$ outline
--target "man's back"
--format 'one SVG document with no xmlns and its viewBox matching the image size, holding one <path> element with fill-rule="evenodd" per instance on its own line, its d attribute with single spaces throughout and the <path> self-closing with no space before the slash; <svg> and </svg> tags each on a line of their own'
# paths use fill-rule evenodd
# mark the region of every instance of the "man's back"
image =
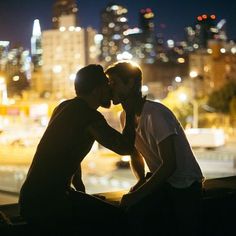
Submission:
<svg viewBox="0 0 236 236">
<path fill-rule="evenodd" d="M 100 113 L 90 108 L 83 100 L 76 98 L 69 100 L 62 103 L 55 109 L 48 126 L 38 146 L 26 180 L 22 188 L 21 193 L 22 196 L 35 197 L 44 196 L 46 197 L 60 193 L 64 193 L 70 184 L 71 178 L 82 160 L 90 150 L 94 142 L 94 138 L 88 133 L 87 128 L 91 123 L 104 119 Z"/>
</svg>

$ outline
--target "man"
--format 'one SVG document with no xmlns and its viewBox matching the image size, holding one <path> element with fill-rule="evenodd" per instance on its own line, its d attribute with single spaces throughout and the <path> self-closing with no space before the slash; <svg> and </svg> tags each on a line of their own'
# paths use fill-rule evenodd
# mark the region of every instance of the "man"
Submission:
<svg viewBox="0 0 236 236">
<path fill-rule="evenodd" d="M 121 206 L 128 208 L 128 213 L 132 216 L 131 220 L 137 234 L 141 232 L 140 226 L 145 222 L 148 224 L 154 223 L 144 230 L 150 230 L 157 229 L 163 226 L 165 235 L 196 235 L 199 228 L 199 221 L 200 215 L 202 182 L 203 178 L 201 170 L 197 162 L 191 149 L 182 127 L 174 115 L 167 107 L 160 103 L 148 100 L 142 96 L 141 88 L 142 82 L 142 71 L 138 66 L 126 61 L 127 62 L 119 62 L 109 66 L 105 72 L 109 78 L 111 89 L 112 87 L 112 99 L 114 104 L 122 103 L 127 97 L 132 95 L 136 101 L 135 110 L 136 135 L 135 146 L 136 150 L 131 156 L 131 167 L 138 181 L 128 194 L 124 195 L 121 201 Z M 145 178 L 145 161 L 151 173 Z M 121 122 L 124 126 L 125 117 L 125 113 L 121 113 Z M 172 216 L 176 216 L 172 219 L 172 225 L 165 225 L 170 220 Z M 164 221 L 166 213 L 168 219 Z M 171 228 L 175 232 L 168 232 Z M 154 226 L 159 223 L 157 227 Z"/>
<path fill-rule="evenodd" d="M 134 125 L 134 113 L 128 99 L 122 103 L 127 114 L 126 125 L 123 130 L 122 134 L 110 127 L 102 115 L 97 110 L 98 106 L 110 107 L 110 101 L 111 95 L 108 80 L 101 66 L 91 64 L 78 71 L 75 81 L 75 85 L 76 97 L 65 101 L 55 108 L 47 128 L 39 143 L 31 165 L 25 181 L 20 192 L 20 207 L 21 215 L 34 224 L 39 223 L 45 226 L 52 224 L 58 227 L 67 223 L 72 227 L 78 227 L 78 229 L 83 225 L 97 223 L 97 228 L 101 224 L 119 220 L 120 214 L 119 209 L 97 198 L 79 191 L 76 191 L 71 188 L 71 179 L 77 190 L 85 191 L 81 178 L 80 164 L 91 148 L 95 140 L 106 147 L 121 155 L 130 154 L 133 152 L 135 132 Z M 93 227 L 89 227 L 85 230 L 91 230 Z M 72 179 L 75 174 L 76 178 Z"/>
</svg>

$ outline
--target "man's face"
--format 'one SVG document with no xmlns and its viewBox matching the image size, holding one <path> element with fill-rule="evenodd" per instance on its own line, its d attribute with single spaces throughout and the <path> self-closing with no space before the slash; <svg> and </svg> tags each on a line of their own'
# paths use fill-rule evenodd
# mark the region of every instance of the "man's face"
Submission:
<svg viewBox="0 0 236 236">
<path fill-rule="evenodd" d="M 122 80 L 116 75 L 115 74 L 113 75 L 109 75 L 109 81 L 112 94 L 112 100 L 114 105 L 116 105 L 120 103 L 126 99 L 127 98 L 130 91 L 130 89 L 129 84 L 124 84 Z"/>
<path fill-rule="evenodd" d="M 100 100 L 100 106 L 105 108 L 109 108 L 111 105 L 111 90 L 109 85 L 108 84 L 104 84 L 106 85 L 101 86 L 101 91 L 100 95 L 101 93 Z"/>
</svg>

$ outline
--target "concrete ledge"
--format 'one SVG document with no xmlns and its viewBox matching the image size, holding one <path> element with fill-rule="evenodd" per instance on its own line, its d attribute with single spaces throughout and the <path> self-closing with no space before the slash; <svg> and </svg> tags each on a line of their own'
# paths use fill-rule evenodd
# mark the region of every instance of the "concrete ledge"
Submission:
<svg viewBox="0 0 236 236">
<path fill-rule="evenodd" d="M 205 189 L 203 198 L 204 212 L 203 216 L 204 226 L 204 235 L 206 236 L 210 235 L 219 236 L 231 236 L 236 235 L 235 221 L 236 203 L 236 175 L 231 177 L 219 178 L 207 180 L 205 181 L 204 186 Z M 19 208 L 18 204 L 9 204 L 0 206 L 0 210 L 10 219 L 12 223 L 11 227 L 18 229 L 14 232 L 21 233 L 27 228 L 27 223 L 20 217 L 19 212 Z M 99 196 L 104 196 L 106 200 L 114 204 L 118 204 L 123 194 L 127 193 L 127 189 L 122 191 L 100 193 Z M 5 229 L 1 228 L 1 223 L 0 225 L 0 235 L 6 235 L 1 233 Z"/>
</svg>

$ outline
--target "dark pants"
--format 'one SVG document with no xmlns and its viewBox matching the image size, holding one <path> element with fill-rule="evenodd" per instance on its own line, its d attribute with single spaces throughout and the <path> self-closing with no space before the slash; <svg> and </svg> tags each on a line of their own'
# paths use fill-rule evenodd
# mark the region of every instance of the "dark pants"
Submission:
<svg viewBox="0 0 236 236">
<path fill-rule="evenodd" d="M 70 190 L 65 196 L 61 197 L 55 196 L 54 200 L 50 197 L 47 201 L 39 198 L 38 201 L 33 203 L 29 198 L 28 201 L 20 203 L 22 216 L 35 228 L 40 228 L 44 232 L 52 231 L 58 235 L 75 235 L 71 233 L 74 232 L 76 236 L 79 233 L 84 233 L 88 234 L 101 233 L 104 235 L 111 235 L 110 229 L 114 229 L 113 235 L 120 235 L 125 228 L 126 221 L 124 212 L 119 208 L 98 198 L 78 191 Z"/>
<path fill-rule="evenodd" d="M 177 236 L 197 236 L 201 235 L 202 194 L 202 187 L 200 183 L 196 182 L 189 187 L 182 189 L 172 187 L 171 185 L 167 183 L 162 186 L 162 188 L 157 190 L 153 194 L 149 195 L 133 206 L 127 209 L 127 214 L 130 225 L 130 227 L 136 235 L 141 235 L 151 233 L 155 233 L 156 235 Z"/>
</svg>

